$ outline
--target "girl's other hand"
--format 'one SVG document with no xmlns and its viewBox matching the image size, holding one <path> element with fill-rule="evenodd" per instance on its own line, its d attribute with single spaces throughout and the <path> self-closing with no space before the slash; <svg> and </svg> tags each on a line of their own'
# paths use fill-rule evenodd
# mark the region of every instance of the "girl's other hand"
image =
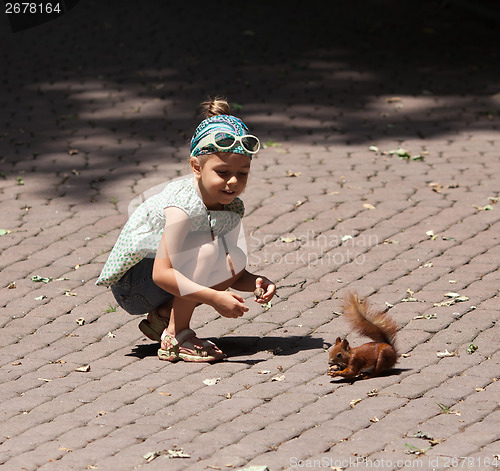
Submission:
<svg viewBox="0 0 500 471">
<path fill-rule="evenodd" d="M 268 279 L 264 277 L 258 277 L 256 280 L 256 289 L 254 293 L 255 295 L 255 301 L 262 304 L 266 303 L 270 301 L 274 295 L 276 291 L 276 285 Z"/>
<path fill-rule="evenodd" d="M 217 293 L 213 306 L 216 311 L 224 317 L 231 318 L 238 318 L 242 316 L 249 309 L 244 303 L 244 299 L 238 294 L 226 291 L 221 291 Z"/>
</svg>

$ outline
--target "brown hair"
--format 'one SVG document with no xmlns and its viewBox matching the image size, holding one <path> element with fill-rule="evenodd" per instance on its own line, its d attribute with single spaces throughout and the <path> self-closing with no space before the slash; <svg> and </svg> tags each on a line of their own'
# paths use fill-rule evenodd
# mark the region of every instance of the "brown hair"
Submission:
<svg viewBox="0 0 500 471">
<path fill-rule="evenodd" d="M 222 115 L 226 115 L 230 114 L 230 106 L 228 102 L 225 98 L 219 97 L 209 98 L 206 102 L 201 103 L 200 107 L 202 111 L 205 118 L 209 118 L 213 116 Z"/>
</svg>

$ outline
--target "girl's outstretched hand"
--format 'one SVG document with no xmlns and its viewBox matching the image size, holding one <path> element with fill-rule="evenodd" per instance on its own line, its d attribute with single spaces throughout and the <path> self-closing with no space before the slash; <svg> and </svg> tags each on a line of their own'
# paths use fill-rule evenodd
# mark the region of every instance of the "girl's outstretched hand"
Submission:
<svg viewBox="0 0 500 471">
<path fill-rule="evenodd" d="M 238 318 L 242 316 L 249 309 L 244 303 L 244 299 L 238 294 L 232 292 L 226 291 L 218 291 L 213 304 L 214 309 L 220 314 L 225 317 L 232 318 Z"/>
<path fill-rule="evenodd" d="M 258 277 L 256 280 L 256 288 L 254 292 L 255 297 L 255 301 L 262 304 L 266 303 L 270 301 L 274 295 L 276 291 L 276 285 L 268 279 L 264 277 Z"/>
</svg>

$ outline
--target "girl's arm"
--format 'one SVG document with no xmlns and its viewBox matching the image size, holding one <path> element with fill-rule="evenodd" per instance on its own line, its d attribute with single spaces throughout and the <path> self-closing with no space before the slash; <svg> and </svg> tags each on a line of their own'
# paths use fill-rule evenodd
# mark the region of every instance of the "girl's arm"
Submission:
<svg viewBox="0 0 500 471">
<path fill-rule="evenodd" d="M 153 281 L 161 288 L 177 297 L 182 297 L 214 307 L 222 315 L 228 317 L 239 317 L 249 309 L 243 303 L 243 298 L 235 293 L 223 292 L 198 284 L 190 279 L 178 270 L 172 262 L 172 259 L 182 259 L 182 255 L 185 250 L 184 243 L 189 233 L 191 222 L 188 215 L 179 208 L 171 207 L 164 209 L 167 221 L 154 263 L 153 270 Z"/>
</svg>

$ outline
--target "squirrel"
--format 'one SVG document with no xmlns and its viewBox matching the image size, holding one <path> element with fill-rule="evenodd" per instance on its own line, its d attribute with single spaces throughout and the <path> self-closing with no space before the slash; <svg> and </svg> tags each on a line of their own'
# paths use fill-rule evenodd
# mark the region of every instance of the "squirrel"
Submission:
<svg viewBox="0 0 500 471">
<path fill-rule="evenodd" d="M 343 313 L 355 331 L 374 340 L 357 347 L 351 347 L 346 339 L 337 338 L 335 344 L 329 352 L 329 362 L 328 375 L 335 377 L 341 376 L 345 378 L 352 379 L 362 375 L 366 378 L 377 376 L 382 372 L 391 368 L 396 364 L 398 355 L 396 344 L 396 334 L 398 327 L 395 321 L 384 311 L 379 311 L 371 309 L 366 299 L 361 302 L 356 293 L 349 293 L 343 301 Z"/>
</svg>

